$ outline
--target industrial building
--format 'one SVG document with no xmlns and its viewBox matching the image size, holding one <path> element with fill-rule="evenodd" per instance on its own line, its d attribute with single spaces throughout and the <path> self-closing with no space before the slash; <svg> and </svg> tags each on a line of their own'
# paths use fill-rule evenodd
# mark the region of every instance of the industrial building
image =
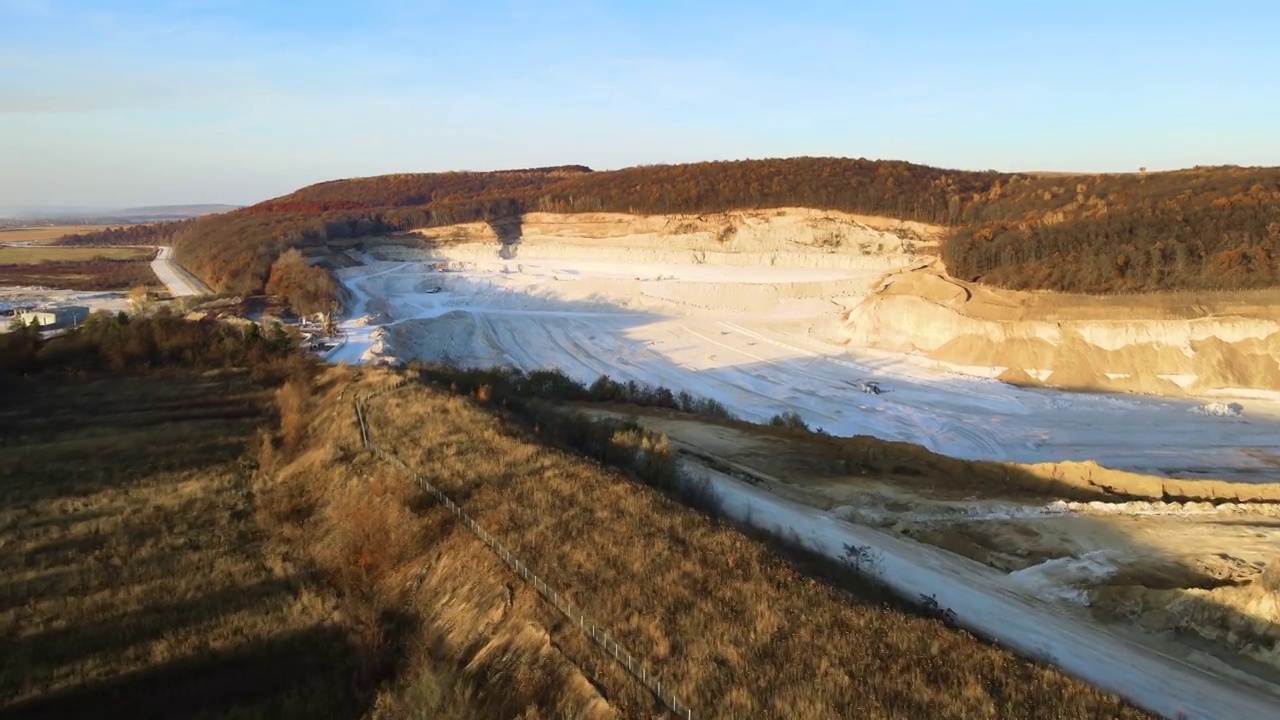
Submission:
<svg viewBox="0 0 1280 720">
<path fill-rule="evenodd" d="M 17 319 L 26 324 L 34 324 L 44 329 L 54 329 L 72 327 L 83 323 L 89 314 L 89 308 L 81 306 L 63 306 L 65 307 L 42 308 L 29 309 L 25 308 L 18 309 L 14 316 Z"/>
</svg>

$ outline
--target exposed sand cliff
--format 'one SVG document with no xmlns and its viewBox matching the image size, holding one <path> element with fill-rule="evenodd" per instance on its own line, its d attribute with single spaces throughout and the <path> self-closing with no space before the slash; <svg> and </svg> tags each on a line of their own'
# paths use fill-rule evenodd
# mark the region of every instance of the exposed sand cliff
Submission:
<svg viewBox="0 0 1280 720">
<path fill-rule="evenodd" d="M 787 300 L 813 300 L 845 310 L 842 316 L 813 324 L 815 336 L 842 344 L 911 353 L 1020 384 L 1175 395 L 1230 389 L 1280 391 L 1280 292 L 1200 293 L 1098 297 L 1004 291 L 949 278 L 935 254 L 942 228 L 917 223 L 819 210 L 791 208 L 688 216 L 637 216 L 608 213 L 570 214 L 532 213 L 516 228 L 476 223 L 417 231 L 430 244 L 448 246 L 448 257 L 463 262 L 493 260 L 498 243 L 507 259 L 571 259 L 612 264 L 663 263 L 784 269 L 799 268 L 881 272 L 884 279 L 867 281 L 789 282 L 785 279 L 727 288 L 684 278 L 660 279 L 629 290 L 660 303 L 745 311 L 770 309 Z"/>
<path fill-rule="evenodd" d="M 918 352 L 940 361 L 961 365 L 1003 368 L 1000 378 L 1010 382 L 1080 389 L 1120 390 L 1172 395 L 1225 389 L 1280 390 L 1280 293 L 1273 291 L 1109 297 L 1103 298 L 1003 291 L 956 281 L 936 266 L 890 276 L 883 287 L 849 311 L 842 329 L 849 343 L 905 352 Z"/>
</svg>

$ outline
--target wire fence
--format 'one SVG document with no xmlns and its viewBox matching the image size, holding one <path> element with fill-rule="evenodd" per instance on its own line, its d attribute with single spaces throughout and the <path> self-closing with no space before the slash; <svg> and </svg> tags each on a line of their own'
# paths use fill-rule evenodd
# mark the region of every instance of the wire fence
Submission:
<svg viewBox="0 0 1280 720">
<path fill-rule="evenodd" d="M 366 404 L 376 397 L 404 386 L 408 382 L 402 379 L 392 385 L 377 391 L 356 398 L 354 404 L 364 446 L 378 458 L 400 469 L 414 479 L 422 489 L 448 509 L 462 524 L 484 543 L 510 568 L 568 619 L 585 633 L 631 675 L 640 682 L 677 717 L 692 720 L 692 709 L 677 698 L 672 689 L 612 637 L 561 594 L 540 578 L 505 546 L 482 527 L 445 493 L 433 485 L 396 456 L 371 442 L 366 414 Z"/>
</svg>

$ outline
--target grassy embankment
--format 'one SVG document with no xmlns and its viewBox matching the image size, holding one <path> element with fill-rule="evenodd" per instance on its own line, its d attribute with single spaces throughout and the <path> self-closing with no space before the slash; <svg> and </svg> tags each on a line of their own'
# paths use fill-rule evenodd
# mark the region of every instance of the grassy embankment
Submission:
<svg viewBox="0 0 1280 720">
<path fill-rule="evenodd" d="M 67 336 L 46 340 L 15 335 L 0 340 L 0 510 L 0 715 L 11 718 L 146 717 L 341 718 L 378 717 L 377 691 L 395 669 L 390 647 L 362 632 L 361 605 L 338 594 L 324 576 L 289 559 L 288 548 L 262 526 L 253 483 L 260 428 L 274 424 L 273 386 L 284 372 L 306 372 L 283 341 L 243 339 L 235 329 L 163 318 L 125 324 L 101 319 Z M 422 711 L 437 717 L 476 718 L 456 681 L 421 669 Z"/>
<path fill-rule="evenodd" d="M 632 428 L 603 435 L 588 422 L 542 405 L 508 401 L 483 388 L 473 395 L 452 395 L 448 389 L 413 385 L 373 399 L 368 413 L 371 436 L 449 494 L 560 592 L 593 617 L 672 686 L 698 717 L 809 718 L 852 717 L 1144 717 L 1124 702 L 898 605 L 841 568 L 802 555 L 781 560 L 777 546 L 688 507 L 625 474 L 557 448 L 562 442 L 581 443 L 595 458 L 619 460 L 645 450 L 644 474 L 659 486 L 672 458 L 664 439 Z M 315 564 L 341 577 L 340 587 L 361 588 L 372 603 L 420 623 L 415 652 L 464 664 L 484 688 L 502 688 L 496 716 L 511 717 L 534 710 L 539 716 L 640 717 L 654 714 L 654 701 L 575 626 L 565 621 L 407 478 L 361 451 L 350 398 L 394 379 L 394 373 L 379 370 L 352 384 L 351 370 L 333 369 L 308 393 L 298 388 L 282 411 L 282 436 L 263 461 L 278 470 L 262 497 L 283 529 Z M 500 406 L 523 407 L 519 416 L 504 414 Z"/>
</svg>

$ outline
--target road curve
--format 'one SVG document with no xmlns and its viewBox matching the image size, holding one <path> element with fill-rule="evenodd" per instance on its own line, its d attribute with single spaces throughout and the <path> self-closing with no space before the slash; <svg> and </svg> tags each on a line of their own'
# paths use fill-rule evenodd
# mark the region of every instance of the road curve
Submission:
<svg viewBox="0 0 1280 720">
<path fill-rule="evenodd" d="M 174 298 L 213 294 L 210 288 L 179 265 L 172 258 L 172 248 L 167 246 L 159 246 L 157 254 L 151 264 L 152 270 L 168 289 Z"/>
</svg>

